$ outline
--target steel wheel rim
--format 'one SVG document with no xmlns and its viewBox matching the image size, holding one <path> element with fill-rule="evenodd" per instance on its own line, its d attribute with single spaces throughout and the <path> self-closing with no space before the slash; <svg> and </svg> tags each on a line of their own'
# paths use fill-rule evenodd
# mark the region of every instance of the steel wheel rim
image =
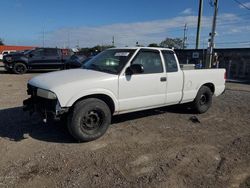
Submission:
<svg viewBox="0 0 250 188">
<path fill-rule="evenodd" d="M 24 71 L 25 69 L 23 65 L 19 65 L 16 67 L 16 71 L 19 73 L 25 72 Z"/>
<path fill-rule="evenodd" d="M 98 132 L 98 131 L 102 126 L 104 118 L 104 114 L 101 110 L 97 109 L 93 109 L 95 110 L 90 110 L 81 118 L 80 127 L 82 131 L 88 134 L 94 134 Z"/>
<path fill-rule="evenodd" d="M 206 95 L 204 94 L 202 94 L 200 98 L 200 105 L 204 105 L 208 103 L 207 102 L 208 100 Z"/>
</svg>

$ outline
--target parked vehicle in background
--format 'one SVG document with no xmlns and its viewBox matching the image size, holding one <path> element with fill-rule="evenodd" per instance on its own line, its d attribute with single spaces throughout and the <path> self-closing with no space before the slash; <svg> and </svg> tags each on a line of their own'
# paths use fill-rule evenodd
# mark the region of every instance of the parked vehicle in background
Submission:
<svg viewBox="0 0 250 188">
<path fill-rule="evenodd" d="M 70 56 L 71 55 L 63 55 L 63 51 L 61 49 L 55 48 L 37 48 L 21 53 L 17 53 L 9 54 L 4 56 L 3 59 L 4 66 L 7 71 L 9 71 L 13 72 L 17 74 L 23 74 L 27 72 L 28 70 L 41 69 L 63 69 L 66 61 Z"/>
<path fill-rule="evenodd" d="M 88 61 L 90 58 L 85 57 L 87 56 L 81 55 L 72 55 L 65 63 L 65 69 L 69 69 L 78 68 L 82 67 L 84 63 Z"/>
<path fill-rule="evenodd" d="M 1 54 L 0 52 L 0 60 L 3 60 L 3 56 L 4 56 L 11 53 L 16 52 L 15 50 L 5 50 L 4 52 L 3 50 Z"/>
<path fill-rule="evenodd" d="M 32 97 L 24 101 L 24 109 L 32 112 L 36 111 L 40 113 L 45 120 L 51 116 L 55 119 L 60 119 L 68 123 L 68 128 L 73 137 L 80 141 L 90 141 L 98 138 L 104 134 L 110 125 L 112 115 L 122 114 L 137 111 L 159 107 L 177 104 L 189 103 L 197 113 L 205 113 L 210 107 L 212 103 L 212 95 L 219 96 L 225 89 L 225 69 L 210 69 L 188 70 L 181 70 L 178 60 L 173 50 L 162 48 L 149 48 L 137 47 L 135 48 L 115 48 L 106 50 L 85 63 L 81 69 L 67 70 L 37 76 L 31 79 L 28 83 L 28 93 Z"/>
</svg>

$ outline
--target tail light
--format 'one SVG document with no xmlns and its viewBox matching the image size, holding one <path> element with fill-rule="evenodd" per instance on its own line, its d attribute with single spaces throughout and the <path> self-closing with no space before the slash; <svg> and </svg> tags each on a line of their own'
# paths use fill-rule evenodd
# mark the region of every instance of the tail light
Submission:
<svg viewBox="0 0 250 188">
<path fill-rule="evenodd" d="M 225 81 L 227 79 L 227 75 L 225 70 L 224 77 Z"/>
</svg>

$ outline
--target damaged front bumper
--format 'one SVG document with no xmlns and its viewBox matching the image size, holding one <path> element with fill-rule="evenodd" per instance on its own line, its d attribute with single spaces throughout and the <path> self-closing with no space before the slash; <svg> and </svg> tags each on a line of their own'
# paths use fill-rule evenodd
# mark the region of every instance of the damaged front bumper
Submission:
<svg viewBox="0 0 250 188">
<path fill-rule="evenodd" d="M 36 88 L 32 86 L 28 85 L 28 91 L 27 89 L 28 95 L 31 95 L 31 97 L 23 101 L 23 111 L 29 111 L 31 116 L 33 113 L 37 113 L 41 115 L 43 119 L 44 122 L 47 122 L 48 119 L 52 119 L 56 120 L 60 119 L 60 118 L 64 113 L 68 112 L 68 108 L 62 108 L 60 105 L 59 101 L 56 99 L 50 99 L 37 96 L 37 88 Z"/>
</svg>

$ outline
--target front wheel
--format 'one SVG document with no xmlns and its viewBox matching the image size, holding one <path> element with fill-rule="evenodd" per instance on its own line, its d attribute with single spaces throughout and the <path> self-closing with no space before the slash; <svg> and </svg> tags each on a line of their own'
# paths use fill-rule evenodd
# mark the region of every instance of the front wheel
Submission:
<svg viewBox="0 0 250 188">
<path fill-rule="evenodd" d="M 111 122 L 111 114 L 110 110 L 108 106 L 104 101 L 97 99 L 93 98 L 89 98 L 79 102 L 75 105 L 73 110 L 69 116 L 68 121 L 68 128 L 73 137 L 79 141 L 91 141 L 96 139 L 102 136 L 107 130 Z"/>
<path fill-rule="evenodd" d="M 14 67 L 13 68 L 13 72 L 17 74 L 23 74 L 27 72 L 27 66 L 23 63 L 15 63 Z"/>
<path fill-rule="evenodd" d="M 193 106 L 196 112 L 200 113 L 200 114 L 204 113 L 211 107 L 212 103 L 212 98 L 213 94 L 210 88 L 206 86 L 202 86 L 199 90 L 196 97 L 193 102 Z"/>
</svg>

